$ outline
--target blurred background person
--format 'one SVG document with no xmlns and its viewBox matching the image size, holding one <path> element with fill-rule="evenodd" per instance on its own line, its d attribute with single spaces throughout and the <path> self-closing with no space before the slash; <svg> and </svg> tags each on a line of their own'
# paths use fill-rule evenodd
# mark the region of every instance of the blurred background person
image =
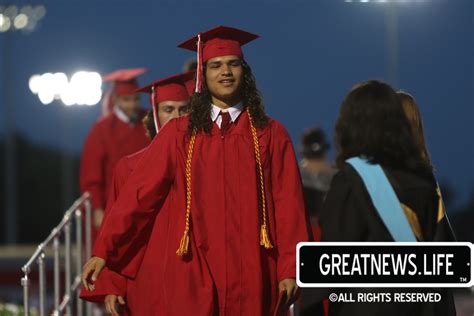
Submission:
<svg viewBox="0 0 474 316">
<path fill-rule="evenodd" d="M 326 195 L 329 189 L 331 181 L 337 169 L 332 166 L 328 158 L 328 154 L 330 147 L 325 134 L 321 128 L 317 127 L 305 129 L 300 138 L 300 153 L 302 158 L 299 164 L 303 185 L 305 208 L 309 218 L 314 240 L 319 241 L 321 237 L 321 232 L 318 221 L 318 216 L 323 204 Z M 322 309 L 326 315 L 329 307 L 327 299 L 322 303 L 318 302 L 317 298 L 313 295 L 312 289 L 302 288 L 300 293 L 300 297 L 296 305 L 300 316 L 311 316 L 321 312 Z"/>
<path fill-rule="evenodd" d="M 399 97 L 405 113 L 410 123 L 411 128 L 414 140 L 419 150 L 422 157 L 426 162 L 428 164 L 432 166 L 429 152 L 426 144 L 422 119 L 421 112 L 414 97 L 408 93 L 403 91 L 398 91 L 397 93 Z M 438 216 L 437 221 L 438 225 L 436 232 L 435 240 L 440 241 L 455 241 L 456 239 L 447 215 L 440 188 L 438 183 L 437 187 L 438 199 Z"/>
<path fill-rule="evenodd" d="M 185 73 L 191 71 L 196 71 L 197 69 L 197 59 L 195 58 L 191 58 L 187 60 L 186 60 L 183 66 L 183 72 Z"/>
<path fill-rule="evenodd" d="M 81 192 L 90 192 L 93 211 L 92 241 L 94 239 L 102 220 L 115 166 L 119 159 L 138 151 L 147 146 L 150 142 L 146 135 L 145 129 L 141 122 L 146 112 L 141 107 L 139 94 L 135 91 L 139 88 L 136 78 L 145 72 L 144 68 L 118 70 L 104 77 L 105 81 L 113 82 L 111 88 L 105 95 L 103 117 L 93 125 L 85 141 L 81 157 L 80 174 L 80 186 Z"/>
<path fill-rule="evenodd" d="M 335 140 L 337 151 L 337 163 L 339 170 L 335 176 L 320 214 L 320 222 L 322 233 L 322 241 L 395 241 L 374 205 L 360 175 L 346 160 L 356 157 L 364 158 L 369 164 L 377 164 L 381 166 L 397 197 L 412 232 L 418 241 L 435 241 L 438 225 L 439 197 L 437 191 L 437 184 L 434 178 L 431 165 L 423 156 L 413 136 L 410 125 L 397 94 L 390 86 L 379 81 L 371 80 L 357 85 L 351 90 L 342 103 L 335 131 Z M 409 304 L 385 303 L 330 303 L 329 315 L 456 315 L 452 293 L 449 289 L 437 289 L 443 299 L 438 303 L 415 303 Z M 394 292 L 388 289 L 359 289 L 347 289 L 354 296 L 361 292 Z M 420 293 L 434 289 L 415 289 Z"/>
<path fill-rule="evenodd" d="M 299 164 L 302 178 L 306 211 L 309 216 L 315 240 L 320 240 L 320 232 L 317 218 L 320 211 L 327 192 L 329 189 L 331 181 L 336 171 L 329 161 L 327 156 L 330 146 L 326 139 L 326 135 L 322 129 L 318 127 L 314 127 L 304 131 L 300 139 L 300 153 L 302 158 Z"/>
</svg>

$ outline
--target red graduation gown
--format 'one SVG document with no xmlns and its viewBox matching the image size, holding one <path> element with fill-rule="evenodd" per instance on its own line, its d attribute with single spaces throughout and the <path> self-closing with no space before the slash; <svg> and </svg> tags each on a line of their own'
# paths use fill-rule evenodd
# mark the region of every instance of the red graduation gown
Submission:
<svg viewBox="0 0 474 316">
<path fill-rule="evenodd" d="M 115 113 L 113 113 L 94 124 L 85 142 L 81 158 L 80 175 L 80 186 L 81 192 L 90 192 L 92 205 L 94 209 L 99 208 L 105 209 L 108 195 L 112 181 L 113 173 L 115 166 L 119 159 L 136 152 L 148 145 L 150 141 L 146 136 L 145 130 L 140 120 L 135 124 L 129 124 L 119 119 Z M 96 231 L 93 227 L 93 240 L 96 233 Z"/>
<path fill-rule="evenodd" d="M 305 214 L 300 175 L 289 135 L 281 124 L 274 120 L 258 133 L 264 173 L 270 237 L 274 248 L 266 251 L 259 243 L 261 210 L 258 206 L 257 169 L 247 112 L 243 112 L 222 138 L 218 126 L 213 124 L 212 135 L 197 134 L 192 165 L 192 211 L 189 255 L 182 259 L 176 254 L 185 226 L 185 164 L 189 139 L 187 133 L 188 117 L 172 120 L 160 131 L 135 168 L 114 205 L 94 249 L 94 255 L 106 259 L 109 268 L 134 278 L 136 296 L 128 298 L 129 305 L 137 307 L 132 311 L 138 315 L 270 315 L 275 307 L 278 296 L 278 281 L 296 276 L 296 244 L 308 240 L 307 221 Z"/>
<path fill-rule="evenodd" d="M 127 285 L 131 281 L 118 273 L 105 268 L 96 282 L 95 283 L 95 291 L 87 291 L 83 286 L 81 289 L 80 297 L 85 300 L 101 304 L 104 302 L 106 296 L 112 294 L 124 297 L 128 294 Z M 110 209 L 117 198 L 122 187 L 146 149 L 146 148 L 136 153 L 122 158 L 117 163 L 113 177 L 113 182 L 107 204 L 108 206 L 104 216 L 107 217 L 110 213 Z M 102 224 L 100 231 L 104 229 Z"/>
</svg>

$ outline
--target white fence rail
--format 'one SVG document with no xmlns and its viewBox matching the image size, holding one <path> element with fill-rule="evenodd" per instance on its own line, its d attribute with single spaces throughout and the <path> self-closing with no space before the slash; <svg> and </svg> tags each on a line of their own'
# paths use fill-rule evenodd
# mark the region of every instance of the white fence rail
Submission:
<svg viewBox="0 0 474 316">
<path fill-rule="evenodd" d="M 46 274 L 46 266 L 45 255 L 46 251 L 52 247 L 54 259 L 54 306 L 53 315 L 85 315 L 90 316 L 92 313 L 92 305 L 87 302 L 84 314 L 84 302 L 79 299 L 79 295 L 81 286 L 81 273 L 84 256 L 90 259 L 92 246 L 91 235 L 91 210 L 90 195 L 86 192 L 66 211 L 62 220 L 51 232 L 49 236 L 40 244 L 35 252 L 28 261 L 22 268 L 24 275 L 21 280 L 23 291 L 23 296 L 25 316 L 29 316 L 30 312 L 30 306 L 29 302 L 30 294 L 30 274 L 32 267 L 36 262 L 38 268 L 39 290 L 39 315 L 43 316 L 51 314 L 47 310 L 46 301 L 47 297 Z M 63 261 L 64 271 L 64 292 L 61 297 L 61 272 L 61 261 Z M 60 252 L 61 236 L 64 236 L 64 255 L 61 259 Z M 71 241 L 72 230 L 71 229 L 72 224 L 75 224 L 75 240 L 74 245 Z M 83 218 L 85 215 L 85 250 L 83 246 Z M 76 309 L 73 314 L 74 302 Z M 72 251 L 76 251 L 73 258 Z"/>
</svg>

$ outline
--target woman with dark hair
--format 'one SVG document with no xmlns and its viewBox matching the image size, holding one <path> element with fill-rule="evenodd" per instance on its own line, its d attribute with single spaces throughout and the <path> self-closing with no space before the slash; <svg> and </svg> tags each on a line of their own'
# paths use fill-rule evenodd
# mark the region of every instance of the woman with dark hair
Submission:
<svg viewBox="0 0 474 316">
<path fill-rule="evenodd" d="M 198 51 L 196 92 L 190 100 L 190 115 L 170 122 L 158 133 L 124 186 L 106 221 L 109 230 L 100 234 L 93 258 L 84 266 L 82 280 L 87 289 L 93 289 L 92 282 L 105 266 L 135 279 L 136 291 L 142 295 L 134 298 L 135 314 L 140 315 L 165 315 L 169 316 L 196 315 L 202 316 L 225 315 L 272 315 L 276 309 L 283 309 L 296 297 L 296 244 L 309 239 L 299 172 L 290 138 L 283 126 L 265 114 L 262 101 L 250 68 L 244 59 L 241 46 L 257 38 L 254 34 L 227 27 L 219 27 L 196 36 L 179 46 Z M 150 236 L 143 239 L 142 234 L 151 225 L 153 229 Z"/>
<path fill-rule="evenodd" d="M 335 138 L 339 171 L 333 180 L 320 216 L 320 222 L 322 233 L 322 241 L 400 241 L 392 232 L 389 221 L 386 226 L 382 213 L 374 204 L 371 194 L 364 184 L 363 177 L 354 161 L 358 159 L 369 166 L 379 165 L 396 195 L 395 201 L 400 204 L 400 216 L 406 217 L 407 227 L 414 240 L 423 241 L 434 241 L 436 236 L 438 213 L 438 203 L 437 184 L 433 177 L 431 164 L 423 155 L 412 134 L 411 127 L 397 94 L 390 86 L 382 82 L 372 80 L 356 85 L 349 93 L 343 101 L 336 125 Z M 393 302 L 367 303 L 330 303 L 329 315 L 456 315 L 452 294 L 446 289 L 439 289 L 443 300 L 438 303 L 397 303 Z M 400 289 L 350 289 L 356 298 L 358 292 L 400 292 Z M 416 292 L 424 292 L 427 290 L 416 289 Z"/>
</svg>

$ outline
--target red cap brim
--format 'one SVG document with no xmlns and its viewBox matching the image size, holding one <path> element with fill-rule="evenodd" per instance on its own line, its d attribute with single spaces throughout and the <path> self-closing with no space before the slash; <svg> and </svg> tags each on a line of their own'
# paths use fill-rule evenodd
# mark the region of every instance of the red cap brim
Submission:
<svg viewBox="0 0 474 316">
<path fill-rule="evenodd" d="M 183 74 L 174 75 L 163 79 L 158 80 L 146 86 L 135 91 L 142 92 L 151 93 L 154 87 L 155 97 L 154 95 L 155 104 L 163 101 L 183 101 L 187 100 L 190 95 L 188 91 L 187 86 L 188 82 L 194 80 L 195 72 L 191 71 Z"/>
<path fill-rule="evenodd" d="M 139 76 L 146 72 L 146 68 L 135 68 L 131 69 L 121 69 L 113 72 L 109 74 L 103 76 L 103 80 L 106 81 L 129 81 L 135 79 Z"/>
</svg>

